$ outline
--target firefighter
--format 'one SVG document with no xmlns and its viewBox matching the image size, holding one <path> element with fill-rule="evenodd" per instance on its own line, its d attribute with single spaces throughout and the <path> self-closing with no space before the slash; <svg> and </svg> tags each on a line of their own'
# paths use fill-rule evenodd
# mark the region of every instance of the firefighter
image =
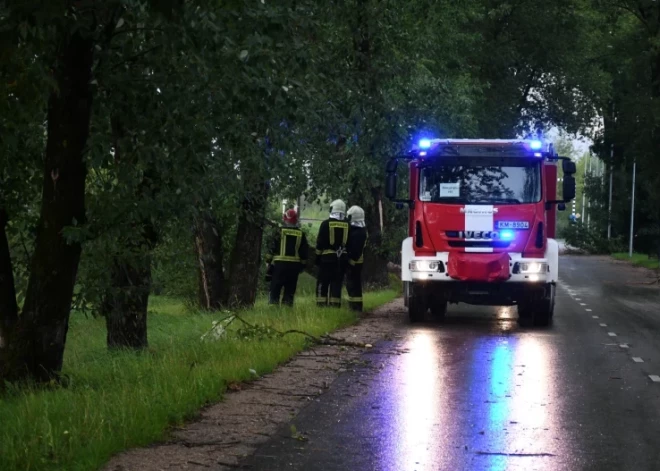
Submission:
<svg viewBox="0 0 660 471">
<path fill-rule="evenodd" d="M 305 234 L 298 226 L 298 216 L 295 209 L 288 209 L 283 216 L 283 222 L 266 255 L 266 261 L 269 265 L 268 270 L 270 281 L 270 287 L 269 304 L 280 304 L 280 296 L 282 305 L 292 306 L 293 304 L 299 275 L 305 267 L 308 255 L 308 244 Z"/>
<path fill-rule="evenodd" d="M 348 296 L 349 308 L 358 312 L 362 312 L 363 308 L 362 277 L 362 269 L 364 261 L 364 251 L 368 237 L 365 221 L 365 217 L 364 210 L 358 206 L 352 206 L 347 213 L 350 224 L 347 246 L 348 258 L 348 266 L 346 274 L 346 287 Z"/>
<path fill-rule="evenodd" d="M 346 248 L 348 238 L 349 224 L 345 221 L 346 205 L 342 200 L 336 200 L 331 203 L 329 218 L 321 223 L 317 237 L 316 252 L 316 263 L 318 267 L 318 272 L 316 293 L 318 306 L 341 307 L 341 294 L 344 276 L 348 260 Z"/>
</svg>

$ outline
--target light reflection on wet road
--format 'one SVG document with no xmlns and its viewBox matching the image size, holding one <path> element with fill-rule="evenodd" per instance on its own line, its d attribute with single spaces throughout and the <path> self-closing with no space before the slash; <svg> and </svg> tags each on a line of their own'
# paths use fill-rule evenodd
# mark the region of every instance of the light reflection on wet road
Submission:
<svg viewBox="0 0 660 471">
<path fill-rule="evenodd" d="M 364 359 L 370 365 L 342 375 L 322 397 L 302 411 L 293 423 L 310 439 L 304 444 L 291 439 L 285 431 L 265 444 L 246 464 L 257 470 L 367 470 L 391 471 L 426 470 L 548 471 L 563 470 L 660 470 L 660 385 L 649 382 L 649 375 L 660 370 L 660 299 L 659 292 L 632 285 L 613 287 L 607 283 L 622 277 L 616 267 L 604 261 L 576 258 L 561 259 L 565 272 L 558 294 L 555 324 L 551 329 L 522 329 L 517 326 L 515 308 L 450 307 L 450 317 L 444 324 L 402 325 L 397 340 L 380 342 Z M 614 343 L 607 331 L 616 331 L 618 336 Z M 632 358 L 644 357 L 644 363 L 635 363 Z M 607 322 L 608 328 L 601 328 L 599 322 Z M 618 347 L 625 341 L 629 349 Z"/>
</svg>

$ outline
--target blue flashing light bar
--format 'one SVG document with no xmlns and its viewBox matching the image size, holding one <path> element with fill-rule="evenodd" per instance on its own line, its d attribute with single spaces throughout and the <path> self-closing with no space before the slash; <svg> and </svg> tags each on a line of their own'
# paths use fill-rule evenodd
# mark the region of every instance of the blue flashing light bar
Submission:
<svg viewBox="0 0 660 471">
<path fill-rule="evenodd" d="M 511 241 L 515 238 L 515 234 L 514 231 L 510 230 L 502 230 L 499 235 L 501 240 L 507 241 Z"/>
<path fill-rule="evenodd" d="M 542 149 L 543 145 L 542 141 L 538 140 L 532 140 L 530 143 L 530 148 L 533 150 L 538 150 Z"/>
<path fill-rule="evenodd" d="M 431 147 L 431 140 L 427 139 L 421 139 L 419 142 L 419 148 L 422 149 L 427 149 Z"/>
</svg>

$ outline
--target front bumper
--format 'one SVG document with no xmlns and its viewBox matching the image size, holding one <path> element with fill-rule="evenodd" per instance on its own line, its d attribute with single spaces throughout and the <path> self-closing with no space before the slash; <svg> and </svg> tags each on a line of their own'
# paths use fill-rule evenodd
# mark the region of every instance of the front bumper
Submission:
<svg viewBox="0 0 660 471">
<path fill-rule="evenodd" d="M 505 283 L 530 283 L 541 284 L 551 282 L 550 265 L 549 261 L 545 258 L 524 258 L 519 254 L 509 254 L 510 259 L 509 264 L 509 276 Z M 407 262 L 410 275 L 411 281 L 442 282 L 463 283 L 471 280 L 457 280 L 452 278 L 447 271 L 449 252 L 441 252 L 432 257 L 420 257 L 416 256 Z"/>
</svg>

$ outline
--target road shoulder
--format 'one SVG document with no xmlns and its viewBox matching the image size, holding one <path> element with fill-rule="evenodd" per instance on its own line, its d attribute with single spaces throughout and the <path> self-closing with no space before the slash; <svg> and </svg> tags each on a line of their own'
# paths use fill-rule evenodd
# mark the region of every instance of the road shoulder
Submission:
<svg viewBox="0 0 660 471">
<path fill-rule="evenodd" d="M 198 419 L 173 431 L 171 440 L 148 447 L 129 450 L 113 457 L 103 469 L 107 471 L 195 470 L 208 469 L 220 470 L 236 468 L 241 460 L 252 453 L 284 424 L 290 421 L 308 404 L 324 393 L 343 371 L 350 369 L 364 352 L 362 348 L 324 345 L 311 348 L 301 353 L 271 373 L 251 383 L 237 386 L 234 391 L 227 393 L 222 402 L 203 409 Z M 334 337 L 357 343 L 372 344 L 380 340 L 392 338 L 397 328 L 403 321 L 401 314 L 403 307 L 402 300 L 398 299 L 364 315 L 357 324 L 333 333 Z"/>
</svg>

